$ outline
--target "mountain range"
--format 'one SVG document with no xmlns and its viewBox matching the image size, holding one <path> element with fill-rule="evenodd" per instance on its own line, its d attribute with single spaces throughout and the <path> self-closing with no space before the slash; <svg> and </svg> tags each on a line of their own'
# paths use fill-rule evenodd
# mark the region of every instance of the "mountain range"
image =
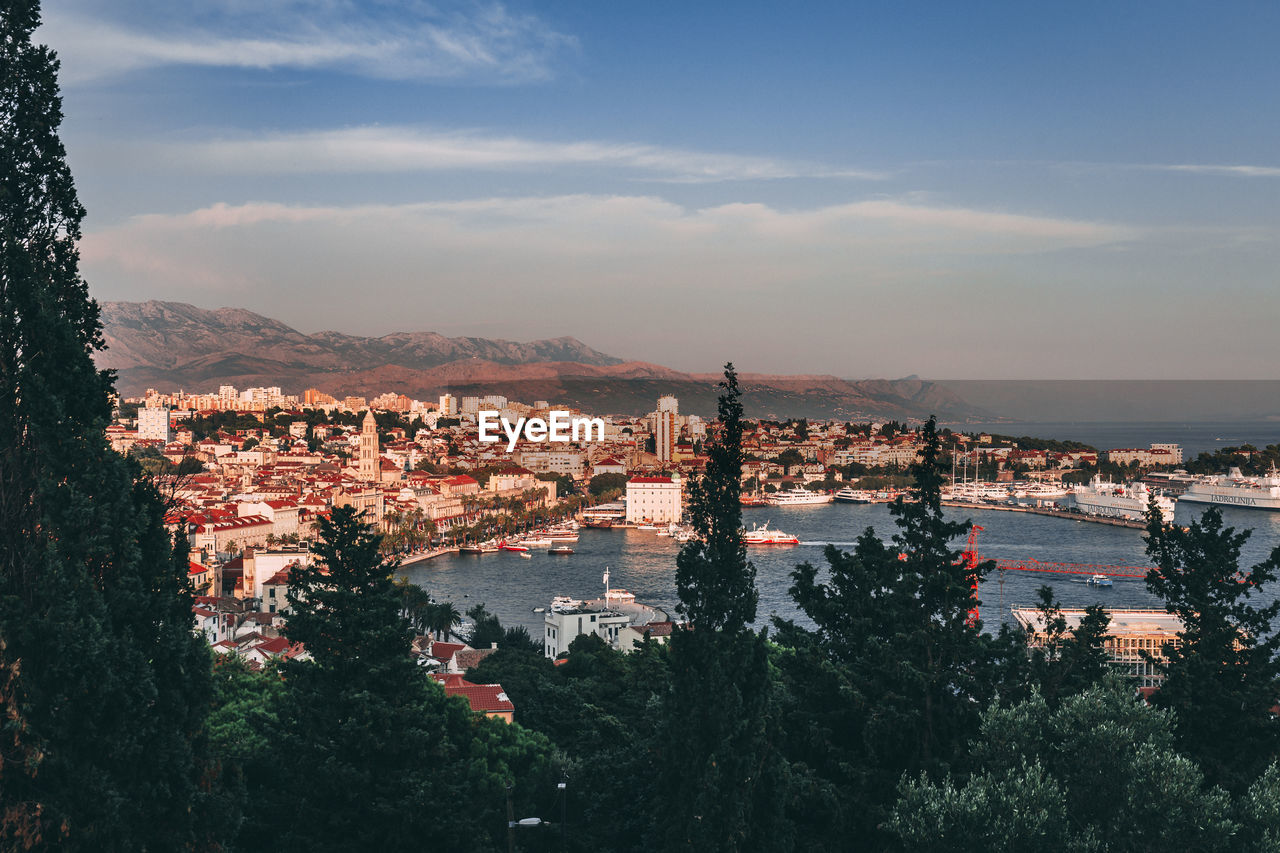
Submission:
<svg viewBox="0 0 1280 853">
<path fill-rule="evenodd" d="M 106 350 L 98 355 L 99 366 L 117 370 L 117 391 L 124 396 L 137 396 L 150 387 L 162 391 L 215 392 L 220 384 L 281 387 L 288 394 L 314 387 L 340 398 L 392 391 L 425 400 L 446 392 L 459 396 L 499 394 L 521 401 L 547 400 L 598 413 L 641 414 L 652 410 L 661 394 L 676 394 L 685 413 L 712 415 L 715 411 L 719 374 L 686 373 L 651 363 L 617 359 L 568 336 L 524 343 L 471 337 L 450 338 L 431 332 L 400 332 L 374 338 L 331 331 L 305 334 L 282 322 L 238 308 L 204 309 L 181 302 L 102 302 L 101 312 Z M 915 377 L 893 380 L 848 380 L 826 375 L 740 374 L 744 405 L 750 417 L 884 418 L 922 418 L 934 414 L 949 421 L 992 420 L 992 413 L 970 405 L 950 389 Z"/>
</svg>

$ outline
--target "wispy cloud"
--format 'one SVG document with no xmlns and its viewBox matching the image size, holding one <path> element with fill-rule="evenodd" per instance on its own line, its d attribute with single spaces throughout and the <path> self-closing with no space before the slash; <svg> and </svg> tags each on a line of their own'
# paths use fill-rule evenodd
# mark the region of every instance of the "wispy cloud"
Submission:
<svg viewBox="0 0 1280 853">
<path fill-rule="evenodd" d="M 415 0 L 371 6 L 348 2 L 282 2 L 212 4 L 201 18 L 193 14 L 174 20 L 157 6 L 120 4 L 119 10 L 98 10 L 74 2 L 48 9 L 39 36 L 57 50 L 64 63 L 63 79 L 73 83 L 145 68 L 180 65 L 258 69 L 333 69 L 381 79 L 476 79 L 497 82 L 521 82 L 549 78 L 560 54 L 577 46 L 574 38 L 556 31 L 534 15 L 512 13 L 499 3 L 427 4 Z"/>
<path fill-rule="evenodd" d="M 409 127 L 375 126 L 163 145 L 154 152 L 156 158 L 169 161 L 185 170 L 199 169 L 245 174 L 399 172 L 452 169 L 503 170 L 567 166 L 618 168 L 632 171 L 654 180 L 681 182 L 776 179 L 802 177 L 885 178 L 887 174 L 871 170 L 843 169 L 818 164 L 725 153 L 697 151 L 640 143 L 588 141 L 544 141 L 466 131 L 439 131 Z"/>
<path fill-rule="evenodd" d="M 218 204 L 185 213 L 141 215 L 113 228 L 87 234 L 81 247 L 87 266 L 106 265 L 148 278 L 168 267 L 155 256 L 234 272 L 228 280 L 270 280 L 283 258 L 318 284 L 336 276 L 335 269 L 374 260 L 368 274 L 375 278 L 390 270 L 486 266 L 503 257 L 511 269 L 542 270 L 549 282 L 581 276 L 569 259 L 591 257 L 597 273 L 622 279 L 663 273 L 683 264 L 702 269 L 754 267 L 751 275 L 809 276 L 835 281 L 855 266 L 953 256 L 1012 255 L 1109 245 L 1139 238 L 1139 230 L 1117 225 L 960 208 L 928 207 L 891 200 L 869 200 L 792 212 L 761 204 L 732 204 L 693 209 L 653 196 L 572 195 L 345 206 L 304 206 L 265 202 Z"/>
<path fill-rule="evenodd" d="M 1275 178 L 1280 177 L 1280 167 L 1253 165 L 1188 164 L 1160 164 L 1145 167 L 1153 170 L 1237 177 L 1254 177 Z"/>
</svg>

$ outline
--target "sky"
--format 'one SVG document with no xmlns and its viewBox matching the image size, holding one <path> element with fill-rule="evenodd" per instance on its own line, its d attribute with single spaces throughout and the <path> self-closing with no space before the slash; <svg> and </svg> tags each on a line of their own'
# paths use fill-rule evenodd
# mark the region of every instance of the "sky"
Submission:
<svg viewBox="0 0 1280 853">
<path fill-rule="evenodd" d="M 1032 3 L 486 2 L 395 0 L 46 0 L 40 38 L 59 52 L 65 116 L 62 134 L 87 214 L 81 269 L 98 300 L 167 300 L 250 309 L 309 332 L 331 329 L 368 336 L 419 330 L 520 340 L 571 335 L 611 355 L 707 372 L 732 359 L 744 371 L 870 377 L 997 378 L 1278 378 L 1280 338 L 1280 3 Z"/>
</svg>

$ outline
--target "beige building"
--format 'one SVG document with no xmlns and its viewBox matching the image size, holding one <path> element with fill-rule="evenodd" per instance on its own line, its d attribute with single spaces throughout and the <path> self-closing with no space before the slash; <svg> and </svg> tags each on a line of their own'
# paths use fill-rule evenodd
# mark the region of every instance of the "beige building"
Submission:
<svg viewBox="0 0 1280 853">
<path fill-rule="evenodd" d="M 366 482 L 377 482 L 381 480 L 379 445 L 376 422 L 371 409 L 363 420 L 361 435 L 359 441 L 358 478 Z"/>
<path fill-rule="evenodd" d="M 1144 652 L 1159 660 L 1164 660 L 1164 645 L 1176 645 L 1180 642 L 1177 635 L 1184 627 L 1179 618 L 1163 610 L 1107 608 L 1111 620 L 1105 642 L 1105 647 L 1117 669 L 1134 677 L 1140 687 L 1155 687 L 1163 679 L 1155 665 L 1143 657 Z M 1032 648 L 1044 645 L 1044 618 L 1037 608 L 1015 607 L 1012 612 L 1014 617 L 1027 633 Z M 1085 614 L 1084 609 L 1062 609 L 1062 613 L 1069 631 L 1078 627 Z"/>
</svg>

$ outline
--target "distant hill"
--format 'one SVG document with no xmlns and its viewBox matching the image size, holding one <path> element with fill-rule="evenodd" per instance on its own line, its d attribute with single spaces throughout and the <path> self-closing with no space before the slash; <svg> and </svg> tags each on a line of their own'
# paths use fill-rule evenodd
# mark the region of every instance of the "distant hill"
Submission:
<svg viewBox="0 0 1280 853">
<path fill-rule="evenodd" d="M 277 386 L 292 394 L 313 386 L 336 396 L 368 395 L 389 390 L 427 400 L 447 391 L 458 396 L 496 394 L 527 402 L 546 399 L 601 413 L 639 414 L 651 411 L 661 394 L 676 394 L 684 412 L 711 415 L 715 413 L 719 374 L 690 374 L 643 362 L 627 362 L 600 352 L 571 337 L 520 343 L 471 337 L 449 338 L 430 332 L 401 332 L 374 338 L 329 331 L 306 335 L 280 322 L 239 308 L 208 310 L 182 303 L 152 301 L 143 303 L 107 302 L 101 305 L 106 349 L 97 362 L 118 371 L 117 390 L 127 397 L 149 389 L 215 391 L 218 385 Z M 923 418 L 935 413 L 947 419 L 990 420 L 991 413 L 970 405 L 950 390 L 920 378 L 851 381 L 832 376 L 784 376 L 745 374 L 740 377 L 747 412 L 754 417 Z"/>
</svg>

